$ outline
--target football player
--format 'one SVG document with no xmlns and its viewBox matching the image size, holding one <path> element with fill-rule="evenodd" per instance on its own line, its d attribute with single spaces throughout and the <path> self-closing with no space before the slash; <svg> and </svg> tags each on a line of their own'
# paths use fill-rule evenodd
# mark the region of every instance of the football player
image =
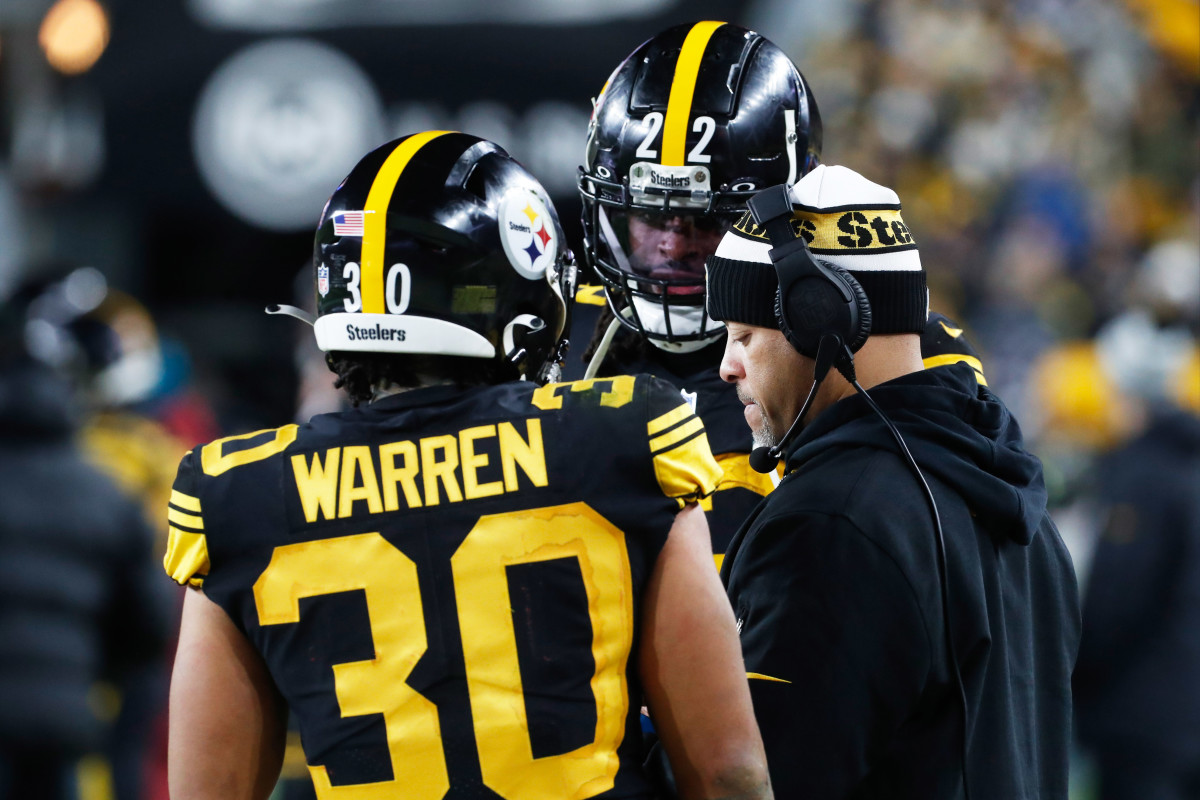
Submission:
<svg viewBox="0 0 1200 800">
<path fill-rule="evenodd" d="M 355 407 L 288 426 L 225 438 L 197 448 L 182 459 L 172 495 L 166 571 L 188 590 L 170 700 L 170 785 L 173 798 L 267 797 L 278 776 L 286 710 L 295 716 L 318 798 L 652 798 L 655 792 L 642 767 L 638 711 L 644 700 L 653 714 L 683 797 L 771 797 L 761 741 L 755 724 L 732 613 L 710 563 L 707 525 L 696 502 L 712 493 L 721 474 L 699 419 L 674 387 L 644 375 L 555 384 L 576 273 L 553 207 L 541 186 L 496 144 L 462 133 L 431 131 L 391 142 L 365 156 L 328 200 L 315 237 L 316 340 Z"/>
<path fill-rule="evenodd" d="M 750 440 L 740 402 L 717 372 L 724 346 L 724 325 L 706 316 L 704 263 L 755 192 L 773 185 L 795 182 L 819 162 L 822 139 L 821 117 L 807 81 L 785 54 L 761 34 L 733 24 L 706 21 L 669 28 L 641 45 L 615 69 L 596 100 L 578 180 L 583 203 L 584 249 L 588 262 L 603 283 L 606 305 L 596 322 L 595 292 L 582 291 L 572 342 L 592 342 L 584 354 L 591 375 L 652 372 L 678 387 L 704 421 L 724 478 L 715 495 L 705 502 L 717 563 L 734 532 L 773 485 L 770 477 L 749 469 Z"/>
<path fill-rule="evenodd" d="M 819 164 L 824 131 L 816 101 L 803 75 L 780 49 L 759 33 L 728 23 L 706 21 L 669 28 L 636 48 L 613 72 L 595 102 L 578 183 L 583 203 L 584 255 L 603 283 L 603 297 L 596 287 L 580 287 L 571 341 L 590 342 L 580 359 L 577 349 L 566 369 L 587 376 L 650 372 L 677 386 L 703 420 L 724 477 L 715 496 L 701 502 L 707 512 L 717 567 L 732 536 L 773 484 L 774 474 L 761 475 L 748 466 L 751 443 L 740 400 L 719 374 L 726 328 L 705 314 L 705 262 L 753 194 L 769 186 L 794 183 Z M 932 315 L 922 344 L 928 367 L 961 359 L 971 361 L 983 379 L 978 356 L 951 321 Z"/>
</svg>

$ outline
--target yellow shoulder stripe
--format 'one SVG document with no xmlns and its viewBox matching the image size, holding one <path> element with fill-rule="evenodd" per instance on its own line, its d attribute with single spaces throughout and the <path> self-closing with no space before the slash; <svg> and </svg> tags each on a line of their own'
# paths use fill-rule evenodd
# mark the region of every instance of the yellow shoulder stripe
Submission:
<svg viewBox="0 0 1200 800">
<path fill-rule="evenodd" d="M 653 436 L 662 432 L 686 419 L 694 413 L 690 405 L 686 403 L 683 403 L 672 410 L 650 421 L 647 426 L 647 431 L 648 435 Z"/>
<path fill-rule="evenodd" d="M 957 338 L 961 336 L 964 330 L 960 328 L 953 328 L 949 326 L 943 321 L 939 320 L 939 324 L 947 334 L 953 338 Z"/>
<path fill-rule="evenodd" d="M 685 146 L 695 87 L 704 52 L 714 32 L 725 23 L 717 21 L 704 21 L 696 24 L 686 36 L 676 66 L 668 101 L 663 130 L 662 161 L 663 166 L 683 166 L 685 162 Z"/>
<path fill-rule="evenodd" d="M 987 382 L 984 376 L 981 360 L 977 358 L 963 354 L 944 354 L 927 357 L 923 359 L 923 365 L 927 369 L 959 362 L 964 362 L 971 366 L 974 370 L 978 381 L 980 385 L 986 386 Z"/>
<path fill-rule="evenodd" d="M 173 489 L 171 492 L 169 502 L 173 505 L 183 510 L 200 513 L 201 509 L 199 498 L 188 495 Z"/>
<path fill-rule="evenodd" d="M 748 672 L 746 677 L 749 679 L 756 680 L 760 680 L 790 684 L 791 681 L 758 673 Z"/>
<path fill-rule="evenodd" d="M 650 440 L 650 449 L 653 454 L 671 447 L 703 430 L 703 424 L 699 417 L 693 417 L 689 421 L 657 437 Z"/>
<path fill-rule="evenodd" d="M 168 508 L 168 521 L 175 524 L 191 529 L 199 531 L 204 529 L 203 516 L 189 514 L 178 510 L 174 508 Z"/>
</svg>

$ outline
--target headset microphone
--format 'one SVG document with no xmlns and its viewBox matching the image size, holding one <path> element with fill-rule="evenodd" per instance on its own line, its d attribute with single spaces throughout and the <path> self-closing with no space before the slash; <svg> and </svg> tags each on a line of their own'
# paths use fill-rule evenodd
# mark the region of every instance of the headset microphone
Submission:
<svg viewBox="0 0 1200 800">
<path fill-rule="evenodd" d="M 748 458 L 749 465 L 757 472 L 764 474 L 768 474 L 776 468 L 781 457 L 779 450 L 779 444 L 774 447 L 762 446 L 754 448 L 751 452 Z"/>
</svg>

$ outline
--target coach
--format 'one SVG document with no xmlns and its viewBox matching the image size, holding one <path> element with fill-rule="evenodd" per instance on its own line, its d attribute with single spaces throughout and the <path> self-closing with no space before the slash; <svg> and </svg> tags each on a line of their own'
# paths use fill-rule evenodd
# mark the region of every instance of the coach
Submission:
<svg viewBox="0 0 1200 800">
<path fill-rule="evenodd" d="M 1066 799 L 1071 710 L 1070 678 L 1080 631 L 1076 580 L 1070 558 L 1048 513 L 1041 464 L 1025 450 L 1017 421 L 965 363 L 923 370 L 919 339 L 927 317 L 927 289 L 915 242 L 902 220 L 897 194 L 843 167 L 821 166 L 786 192 L 763 193 L 707 263 L 709 314 L 729 326 L 721 377 L 735 384 L 759 452 L 751 460 L 763 471 L 785 458 L 785 478 L 737 532 L 721 571 L 736 617 L 776 795 L 783 798 Z"/>
</svg>

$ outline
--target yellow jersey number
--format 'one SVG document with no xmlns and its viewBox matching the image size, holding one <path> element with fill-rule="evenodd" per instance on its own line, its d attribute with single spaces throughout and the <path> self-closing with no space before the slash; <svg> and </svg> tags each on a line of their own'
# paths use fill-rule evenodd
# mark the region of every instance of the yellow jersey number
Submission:
<svg viewBox="0 0 1200 800">
<path fill-rule="evenodd" d="M 623 736 L 629 701 L 625 675 L 634 629 L 629 560 L 623 533 L 583 502 L 481 517 L 451 559 L 476 744 L 484 783 L 506 800 L 544 800 L 593 797 L 613 787 L 618 767 L 617 748 Z M 300 598 L 363 589 L 376 651 L 375 659 L 333 665 L 334 686 L 343 716 L 383 714 L 393 774 L 391 781 L 332 786 L 324 766 L 309 766 L 319 800 L 380 800 L 397 797 L 437 800 L 450 789 L 436 706 L 405 682 L 428 646 L 416 564 L 376 532 L 280 546 L 252 589 L 261 626 L 298 623 Z M 565 558 L 577 558 L 586 588 L 595 671 L 590 680 L 598 711 L 593 742 L 568 753 L 534 759 L 532 754 L 507 583 L 507 566 Z"/>
</svg>

